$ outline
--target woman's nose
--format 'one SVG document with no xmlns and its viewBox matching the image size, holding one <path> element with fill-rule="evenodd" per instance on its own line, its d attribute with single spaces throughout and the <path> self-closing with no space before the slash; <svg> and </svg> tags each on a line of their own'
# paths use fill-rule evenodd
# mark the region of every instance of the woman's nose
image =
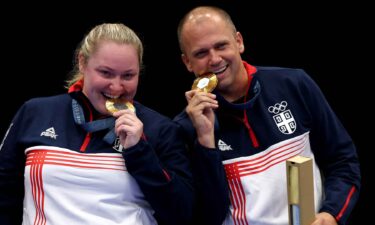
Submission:
<svg viewBox="0 0 375 225">
<path fill-rule="evenodd" d="M 113 78 L 111 81 L 111 82 L 110 86 L 113 91 L 122 91 L 124 86 L 123 85 L 120 77 L 115 77 L 117 78 Z"/>
</svg>

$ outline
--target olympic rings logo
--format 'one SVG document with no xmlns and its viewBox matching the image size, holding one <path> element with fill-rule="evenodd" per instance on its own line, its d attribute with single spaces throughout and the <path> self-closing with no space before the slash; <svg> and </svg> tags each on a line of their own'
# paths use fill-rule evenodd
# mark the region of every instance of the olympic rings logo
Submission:
<svg viewBox="0 0 375 225">
<path fill-rule="evenodd" d="M 271 113 L 277 114 L 285 110 L 287 106 L 288 105 L 286 101 L 282 101 L 281 103 L 277 103 L 273 106 L 268 107 L 268 111 Z"/>
</svg>

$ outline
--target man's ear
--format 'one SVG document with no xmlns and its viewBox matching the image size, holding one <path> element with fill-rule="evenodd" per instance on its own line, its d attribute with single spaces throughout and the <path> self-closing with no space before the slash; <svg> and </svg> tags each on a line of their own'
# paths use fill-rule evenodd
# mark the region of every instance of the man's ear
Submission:
<svg viewBox="0 0 375 225">
<path fill-rule="evenodd" d="M 244 41 L 243 43 L 243 38 L 240 32 L 237 32 L 236 35 L 236 41 L 238 45 L 239 52 L 242 54 L 245 50 Z"/>
<path fill-rule="evenodd" d="M 181 54 L 181 56 L 182 60 L 186 67 L 189 72 L 193 72 L 190 62 L 188 58 L 185 54 Z"/>
</svg>

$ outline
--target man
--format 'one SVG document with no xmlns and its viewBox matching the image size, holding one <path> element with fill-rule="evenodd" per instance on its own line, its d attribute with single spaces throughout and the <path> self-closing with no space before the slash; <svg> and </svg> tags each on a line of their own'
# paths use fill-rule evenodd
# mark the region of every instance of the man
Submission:
<svg viewBox="0 0 375 225">
<path fill-rule="evenodd" d="M 173 119 L 181 126 L 190 146 L 198 196 L 197 209 L 202 224 L 269 224 L 288 225 L 287 186 L 285 160 L 297 155 L 309 157 L 313 159 L 316 218 L 312 225 L 326 225 L 345 224 L 358 199 L 360 186 L 360 172 L 359 163 L 355 147 L 350 137 L 331 109 L 318 87 L 304 71 L 299 69 L 268 67 L 255 67 L 242 60 L 241 55 L 245 49 L 242 36 L 236 29 L 229 15 L 224 11 L 215 7 L 198 7 L 185 14 L 178 27 L 178 35 L 183 61 L 187 69 L 199 77 L 211 73 L 217 74 L 218 84 L 214 92 L 210 93 L 197 89 L 186 92 L 187 108 Z"/>
</svg>

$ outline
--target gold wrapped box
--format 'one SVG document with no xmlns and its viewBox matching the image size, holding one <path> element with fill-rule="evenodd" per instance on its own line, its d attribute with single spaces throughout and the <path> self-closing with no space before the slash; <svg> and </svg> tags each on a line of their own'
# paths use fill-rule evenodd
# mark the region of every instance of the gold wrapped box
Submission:
<svg viewBox="0 0 375 225">
<path fill-rule="evenodd" d="M 286 166 L 287 178 L 288 205 L 289 221 L 289 225 L 311 225 L 315 218 L 314 195 L 313 168 L 313 162 L 311 158 L 300 156 L 296 156 L 287 160 Z"/>
</svg>

